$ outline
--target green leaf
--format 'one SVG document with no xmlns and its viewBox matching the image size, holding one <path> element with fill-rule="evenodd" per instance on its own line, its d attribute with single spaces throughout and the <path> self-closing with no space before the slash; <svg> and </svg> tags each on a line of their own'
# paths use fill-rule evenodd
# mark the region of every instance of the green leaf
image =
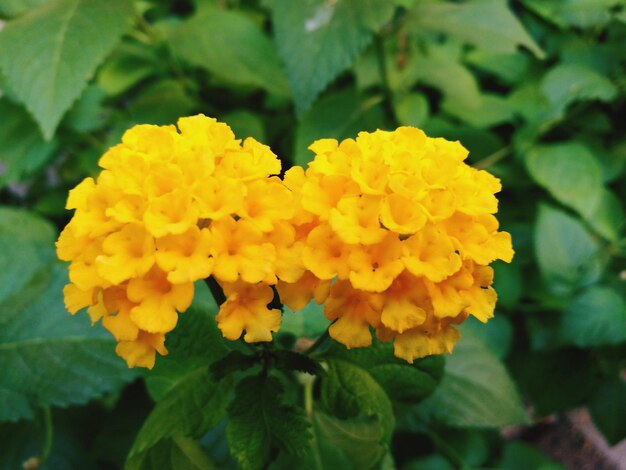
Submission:
<svg viewBox="0 0 626 470">
<path fill-rule="evenodd" d="M 163 80 L 143 89 L 140 95 L 133 101 L 129 107 L 129 111 L 133 122 L 161 125 L 166 124 L 173 124 L 182 116 L 188 115 L 196 104 L 192 99 L 188 97 L 183 86 L 176 80 Z"/>
<path fill-rule="evenodd" d="M 87 81 L 124 32 L 128 29 L 133 13 L 132 4 L 127 0 L 113 0 L 104 2 L 97 0 L 54 0 L 44 4 L 13 21 L 8 22 L 0 33 L 0 49 L 11 53 L 0 54 L 0 68 L 12 93 L 23 103 L 38 123 L 46 139 L 51 139 L 63 115 L 87 85 Z"/>
<path fill-rule="evenodd" d="M 22 288 L 31 280 L 34 275 L 51 261 L 55 257 L 53 247 L 56 236 L 55 229 L 48 221 L 24 210 L 7 207 L 0 207 L 0 304 L 12 295 L 17 295 Z"/>
<path fill-rule="evenodd" d="M 217 470 L 218 468 L 204 452 L 200 446 L 195 441 L 191 439 L 179 436 L 175 436 L 161 441 L 155 446 L 148 451 L 127 463 L 125 467 L 126 470 L 160 470 L 165 468 L 174 469 L 197 470 Z"/>
<path fill-rule="evenodd" d="M 163 357 L 159 357 L 154 367 L 146 377 L 146 385 L 153 399 L 159 400 L 189 374 L 201 368 L 208 368 L 210 364 L 226 355 L 230 351 L 228 343 L 223 337 L 217 326 L 215 318 L 218 308 L 205 282 L 199 281 L 194 284 L 194 297 L 192 305 L 185 313 L 180 315 L 176 328 L 166 336 L 166 345 L 169 354 Z"/>
<path fill-rule="evenodd" d="M 323 138 L 335 138 L 339 140 L 355 136 L 361 131 L 372 131 L 383 126 L 383 114 L 381 106 L 382 98 L 376 96 L 363 100 L 352 90 L 346 90 L 338 93 L 326 96 L 317 102 L 301 121 L 297 128 L 294 153 L 294 164 L 303 166 L 315 156 L 306 148 L 316 140 Z"/>
<path fill-rule="evenodd" d="M 624 229 L 626 218 L 622 204 L 613 191 L 603 188 L 601 195 L 596 206 L 590 209 L 588 213 L 584 214 L 587 221 L 594 230 L 608 240 L 614 243 L 618 242 Z"/>
<path fill-rule="evenodd" d="M 429 105 L 428 101 L 424 95 L 420 93 L 408 93 L 402 95 L 393 102 L 395 113 L 398 119 L 399 124 L 407 126 L 422 127 L 429 115 Z"/>
<path fill-rule="evenodd" d="M 440 455 L 434 454 L 429 456 L 423 457 L 409 461 L 406 465 L 402 466 L 403 470 L 454 470 L 455 468 L 450 462 Z"/>
<path fill-rule="evenodd" d="M 431 356 L 415 361 L 411 364 L 394 356 L 392 344 L 379 341 L 375 338 L 368 348 L 347 349 L 342 345 L 335 342 L 325 356 L 346 360 L 360 367 L 376 381 L 394 402 L 416 403 L 424 399 L 434 391 L 443 375 L 444 359 L 441 355 Z"/>
<path fill-rule="evenodd" d="M 368 371 L 368 370 L 345 359 L 332 358 L 327 361 L 328 368 L 326 376 L 321 379 L 320 391 L 322 404 L 328 412 L 342 419 L 352 418 L 360 415 L 375 416 L 382 426 L 384 441 L 388 443 L 392 433 L 395 421 L 392 404 L 384 389 Z"/>
<path fill-rule="evenodd" d="M 235 111 L 232 111 L 222 116 L 220 120 L 228 124 L 238 138 L 244 139 L 248 137 L 252 137 L 260 142 L 266 141 L 266 136 L 265 125 L 262 118 L 257 114 L 243 110 L 239 110 Z"/>
<path fill-rule="evenodd" d="M 229 394 L 232 388 L 232 381 L 228 380 L 215 381 L 207 367 L 201 367 L 189 373 L 183 378 L 160 400 L 143 425 L 128 456 L 128 462 L 139 461 L 143 459 L 142 454 L 164 439 L 169 438 L 181 437 L 198 438 L 208 431 L 212 427 L 217 425 L 224 417 Z"/>
<path fill-rule="evenodd" d="M 49 0 L 0 0 L 0 18 L 13 18 L 21 15 L 25 13 L 29 10 Z"/>
<path fill-rule="evenodd" d="M 45 404 L 63 407 L 85 403 L 106 393 L 114 392 L 137 375 L 114 353 L 115 340 L 101 327 L 91 327 L 87 315 L 80 315 L 74 318 L 64 309 L 61 290 L 67 279 L 65 267 L 57 263 L 38 274 L 25 288 L 0 304 L 0 370 L 4 371 L 0 376 L 0 394 L 9 397 L 9 401 L 0 401 L 0 421 L 32 418 L 34 405 Z"/>
<path fill-rule="evenodd" d="M 238 371 L 244 371 L 258 364 L 261 358 L 257 355 L 244 354 L 240 351 L 236 350 L 230 352 L 220 359 L 211 364 L 210 369 L 212 376 L 217 380 L 225 377 Z"/>
<path fill-rule="evenodd" d="M 518 263 L 511 263 L 497 262 L 492 265 L 494 272 L 494 288 L 498 295 L 497 306 L 512 309 L 516 307 L 524 291 L 524 279 L 520 267 Z"/>
<path fill-rule="evenodd" d="M 534 408 L 533 416 L 542 417 L 555 412 L 567 410 L 583 403 L 597 382 L 598 372 L 595 367 L 594 360 L 587 351 L 572 348 L 546 352 L 531 352 L 523 350 L 514 351 L 509 363 L 510 368 L 525 397 L 531 402 Z"/>
<path fill-rule="evenodd" d="M 303 116 L 326 86 L 351 65 L 357 56 L 371 41 L 374 33 L 390 20 L 395 10 L 395 3 L 378 0 L 343 0 L 332 2 L 321 0 L 311 0 L 306 2 L 287 0 L 273 0 L 272 15 L 278 52 L 284 63 L 286 72 L 293 94 L 297 115 Z"/>
<path fill-rule="evenodd" d="M 328 415 L 317 410 L 312 417 L 312 424 L 313 436 L 310 442 L 310 446 L 302 457 L 298 458 L 284 454 L 280 454 L 277 460 L 270 466 L 270 470 L 287 470 L 295 468 L 305 470 L 323 470 L 327 469 L 350 470 L 365 470 L 377 467 L 383 456 L 386 448 L 380 443 L 383 439 L 383 431 L 379 422 L 375 417 L 359 417 L 343 420 Z"/>
<path fill-rule="evenodd" d="M 535 181 L 550 192 L 559 202 L 576 210 L 583 215 L 590 214 L 598 204 L 603 192 L 602 170 L 600 165 L 588 148 L 577 142 L 564 143 L 539 146 L 531 149 L 526 155 L 525 160 L 526 166 L 530 174 Z"/>
<path fill-rule="evenodd" d="M 107 97 L 105 91 L 96 85 L 91 85 L 86 88 L 81 96 L 78 100 L 65 116 L 64 123 L 70 129 L 78 133 L 88 133 L 101 129 L 106 126 L 110 117 L 110 112 L 104 105 L 104 101 Z"/>
<path fill-rule="evenodd" d="M 182 24 L 171 33 L 169 42 L 174 52 L 183 59 L 193 65 L 204 68 L 222 80 L 237 85 L 260 87 L 272 93 L 284 96 L 289 94 L 289 89 L 272 41 L 252 20 L 238 12 L 225 10 L 215 7 L 207 7 Z"/>
<path fill-rule="evenodd" d="M 507 99 L 499 95 L 493 94 L 482 94 L 476 106 L 468 106 L 462 102 L 454 99 L 445 99 L 442 104 L 442 109 L 446 111 L 447 113 L 476 128 L 488 128 L 512 120 L 513 116 L 513 108 Z"/>
<path fill-rule="evenodd" d="M 615 380 L 605 382 L 595 389 L 589 401 L 589 410 L 595 424 L 600 430 L 610 445 L 614 445 L 622 441 L 626 436 L 626 399 L 626 383 L 622 380 Z"/>
<path fill-rule="evenodd" d="M 596 285 L 588 288 L 574 298 L 563 313 L 560 331 L 561 337 L 564 343 L 571 344 L 581 347 L 589 347 L 605 345 L 614 345 L 626 341 L 626 301 L 616 291 L 609 287 Z"/>
<path fill-rule="evenodd" d="M 551 69 L 544 77 L 541 84 L 541 90 L 554 108 L 561 110 L 565 110 L 569 104 L 578 101 L 584 101 L 597 100 L 605 102 L 609 102 L 615 98 L 617 94 L 617 88 L 613 85 L 609 79 L 589 68 L 578 64 L 561 64 Z"/>
<path fill-rule="evenodd" d="M 274 366 L 278 369 L 289 371 L 298 371 L 313 375 L 322 376 L 325 372 L 321 365 L 316 361 L 305 355 L 293 351 L 285 350 L 277 350 L 272 353 L 272 357 L 274 361 Z"/>
<path fill-rule="evenodd" d="M 502 458 L 499 463 L 498 468 L 505 470 L 526 470 L 530 469 L 543 470 L 565 470 L 565 467 L 552 461 L 535 447 L 527 443 L 512 441 L 514 442 L 507 442 L 504 446 Z"/>
<path fill-rule="evenodd" d="M 524 4 L 533 11 L 544 18 L 561 27 L 575 26 L 586 28 L 601 26 L 609 22 L 611 18 L 611 8 L 623 2 L 620 0 L 523 0 Z"/>
<path fill-rule="evenodd" d="M 514 53 L 519 45 L 523 46 L 530 50 L 537 58 L 544 58 L 544 53 L 528 33 L 522 24 L 508 7 L 508 3 L 500 0 L 474 0 L 461 3 L 423 1 L 417 3 L 410 13 L 409 25 L 414 31 L 430 30 L 445 33 L 459 38 L 479 48 L 494 52 L 509 53 Z"/>
<path fill-rule="evenodd" d="M 502 360 L 506 357 L 511 347 L 513 336 L 513 328 L 510 321 L 505 316 L 496 314 L 496 316 L 484 324 L 475 318 L 468 318 L 459 328 L 462 334 L 466 331 L 470 332 L 482 341 L 487 348 L 497 357 Z"/>
<path fill-rule="evenodd" d="M 142 80 L 154 74 L 159 70 L 159 57 L 155 49 L 140 43 L 136 43 L 122 42 L 100 68 L 97 75 L 97 84 L 109 95 L 115 96 L 126 92 Z"/>
<path fill-rule="evenodd" d="M 8 183 L 20 182 L 33 175 L 45 165 L 56 149 L 58 144 L 55 140 L 48 142 L 44 141 L 37 126 L 24 109 L 12 103 L 8 99 L 3 97 L 0 101 L 0 121 L 2 125 L 0 129 L 0 189 Z"/>
<path fill-rule="evenodd" d="M 295 456 L 305 455 L 310 437 L 309 426 L 301 410 L 294 406 L 282 404 L 281 397 L 283 390 L 280 381 L 272 376 L 250 376 L 240 381 L 236 389 L 235 397 L 228 408 L 229 418 L 227 426 L 227 436 L 232 455 L 236 459 L 243 470 L 263 468 L 270 459 L 272 449 L 276 447 L 282 451 Z"/>
<path fill-rule="evenodd" d="M 562 211 L 547 205 L 542 204 L 539 209 L 538 219 L 535 227 L 534 240 L 535 252 L 540 271 L 544 279 L 548 282 L 548 286 L 554 293 L 561 294 L 569 293 L 574 289 L 595 282 L 601 275 L 604 268 L 604 261 L 598 240 L 591 236 L 580 221 Z"/>
<path fill-rule="evenodd" d="M 474 49 L 466 55 L 465 60 L 469 63 L 498 77 L 504 82 L 508 84 L 513 84 L 517 83 L 524 78 L 529 68 L 531 60 L 529 56 L 521 52 L 512 53 L 504 53 L 492 52 L 482 49 Z"/>
<path fill-rule="evenodd" d="M 502 362 L 470 331 L 465 331 L 451 356 L 447 358 L 445 371 L 439 387 L 420 405 L 420 409 L 428 415 L 432 415 L 447 425 L 461 427 L 499 427 L 507 425 L 526 423 L 528 419 L 515 386 Z"/>
</svg>

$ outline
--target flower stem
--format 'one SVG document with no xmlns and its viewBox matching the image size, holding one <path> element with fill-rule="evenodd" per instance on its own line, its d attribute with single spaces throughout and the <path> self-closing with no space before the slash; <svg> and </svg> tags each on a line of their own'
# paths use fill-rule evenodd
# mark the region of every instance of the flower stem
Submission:
<svg viewBox="0 0 626 470">
<path fill-rule="evenodd" d="M 53 427 L 51 411 L 49 406 L 43 406 L 44 430 L 45 430 L 44 441 L 41 456 L 41 463 L 43 464 L 48 458 L 50 454 L 52 448 L 53 436 Z"/>
<path fill-rule="evenodd" d="M 322 346 L 329 341 L 330 338 L 328 329 L 324 331 L 324 332 L 304 353 L 304 354 L 309 355 L 316 351 L 318 349 Z"/>
<path fill-rule="evenodd" d="M 375 41 L 375 46 L 380 76 L 382 84 L 383 92 L 385 98 L 384 103 L 385 112 L 390 120 L 393 126 L 399 126 L 398 121 L 393 108 L 393 99 L 389 79 L 384 47 L 384 41 L 382 36 L 376 34 Z"/>
</svg>

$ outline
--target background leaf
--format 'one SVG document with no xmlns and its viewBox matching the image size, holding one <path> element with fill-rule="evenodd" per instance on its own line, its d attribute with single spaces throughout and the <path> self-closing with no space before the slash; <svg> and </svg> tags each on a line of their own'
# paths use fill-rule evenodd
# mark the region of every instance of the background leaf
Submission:
<svg viewBox="0 0 626 470">
<path fill-rule="evenodd" d="M 539 58 L 543 58 L 543 52 L 509 8 L 507 3 L 499 0 L 475 0 L 459 3 L 452 3 L 421 1 L 414 6 L 410 17 L 412 21 L 411 26 L 418 30 L 429 29 L 461 38 L 469 43 L 491 51 L 509 53 L 515 52 L 518 45 L 523 45 Z"/>
<path fill-rule="evenodd" d="M 283 96 L 289 96 L 289 89 L 272 42 L 254 22 L 238 12 L 227 11 L 214 7 L 202 8 L 199 13 L 176 28 L 169 38 L 169 42 L 177 55 L 194 65 L 204 68 L 229 83 L 247 86 L 260 87 L 270 92 Z"/>
<path fill-rule="evenodd" d="M 85 313 L 73 318 L 64 309 L 61 290 L 67 279 L 64 266 L 57 264 L 49 271 L 41 272 L 20 292 L 6 299 L 0 306 L 0 369 L 4 371 L 0 378 L 0 393 L 10 400 L 0 402 L 0 421 L 32 418 L 34 405 L 43 404 L 65 407 L 69 405 L 82 404 L 90 400 L 115 391 L 136 376 L 136 372 L 127 368 L 126 364 L 114 354 L 115 340 L 102 328 L 92 328 Z"/>
<path fill-rule="evenodd" d="M 289 0 L 273 0 L 272 5 L 272 15 L 278 52 L 284 63 L 287 76 L 292 90 L 297 114 L 301 117 L 308 110 L 321 91 L 353 62 L 358 54 L 365 48 L 372 39 L 374 33 L 390 20 L 395 8 L 394 2 L 374 0 L 343 0 L 335 2 L 328 2 L 324 0 L 313 0 L 305 2 L 296 2 Z"/>
<path fill-rule="evenodd" d="M 96 0 L 53 0 L 8 23 L 0 33 L 0 50 L 11 50 L 11 54 L 0 54 L 0 68 L 12 93 L 25 105 L 39 125 L 46 139 L 51 138 L 62 116 L 86 86 L 88 80 L 96 68 L 130 25 L 133 12 L 132 6 L 128 0 L 114 0 L 103 2 Z"/>
<path fill-rule="evenodd" d="M 525 162 L 530 174 L 537 183 L 545 188 L 560 202 L 576 210 L 582 214 L 591 214 L 602 197 L 603 188 L 601 168 L 594 156 L 585 146 L 577 142 L 570 142 L 536 147 L 528 152 L 525 158 Z"/>
<path fill-rule="evenodd" d="M 420 409 L 428 415 L 432 415 L 442 422 L 451 426 L 496 427 L 513 424 L 527 423 L 528 419 L 515 386 L 503 364 L 471 331 L 465 330 L 451 357 L 447 358 L 445 371 L 440 385 L 433 394 L 420 405 Z"/>
<path fill-rule="evenodd" d="M 535 229 L 534 238 L 535 251 L 539 267 L 544 278 L 549 283 L 549 287 L 556 293 L 564 293 L 571 292 L 574 288 L 592 283 L 600 277 L 603 269 L 603 261 L 598 240 L 591 236 L 582 224 L 578 220 L 564 212 L 547 205 L 541 205 Z"/>
<path fill-rule="evenodd" d="M 576 296 L 567 307 L 563 313 L 560 332 L 563 342 L 581 347 L 587 347 L 621 343 L 626 340 L 626 301 L 614 290 L 605 286 L 591 286 Z"/>
</svg>

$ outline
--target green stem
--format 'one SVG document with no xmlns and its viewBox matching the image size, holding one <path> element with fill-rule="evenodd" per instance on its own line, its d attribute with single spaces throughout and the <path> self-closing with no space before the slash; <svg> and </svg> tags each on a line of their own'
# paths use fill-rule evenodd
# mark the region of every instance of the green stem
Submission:
<svg viewBox="0 0 626 470">
<path fill-rule="evenodd" d="M 381 80 L 385 99 L 384 105 L 386 114 L 394 126 L 398 126 L 399 124 L 393 108 L 393 99 L 390 84 L 386 59 L 384 48 L 384 41 L 382 36 L 376 34 L 375 41 L 375 46 L 378 65 Z"/>
<path fill-rule="evenodd" d="M 511 150 L 510 146 L 505 146 L 474 164 L 473 167 L 477 169 L 485 169 L 495 164 L 503 159 L 508 156 Z"/>
<path fill-rule="evenodd" d="M 310 355 L 313 353 L 322 346 L 329 341 L 330 338 L 328 328 L 304 353 L 306 355 Z"/>
<path fill-rule="evenodd" d="M 48 458 L 50 454 L 52 448 L 53 436 L 53 426 L 52 419 L 51 410 L 49 406 L 43 406 L 44 427 L 45 431 L 44 440 L 41 456 L 41 463 L 43 464 Z"/>
<path fill-rule="evenodd" d="M 304 401 L 306 416 L 309 418 L 311 418 L 313 410 L 313 392 L 314 380 L 312 377 L 311 380 L 307 380 L 304 384 Z"/>
</svg>

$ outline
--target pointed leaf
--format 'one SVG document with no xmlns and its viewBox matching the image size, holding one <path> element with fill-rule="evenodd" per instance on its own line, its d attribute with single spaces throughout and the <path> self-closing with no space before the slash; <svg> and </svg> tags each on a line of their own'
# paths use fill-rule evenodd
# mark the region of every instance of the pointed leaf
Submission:
<svg viewBox="0 0 626 470">
<path fill-rule="evenodd" d="M 53 0 L 33 9 L 23 16 L 7 23 L 0 33 L 0 50 L 11 52 L 0 54 L 0 69 L 10 90 L 28 109 L 40 126 L 46 139 L 52 137 L 62 116 L 79 96 L 97 67 L 128 28 L 133 14 L 132 4 L 127 0 Z"/>
<path fill-rule="evenodd" d="M 393 2 L 377 0 L 340 0 L 332 2 L 324 0 L 297 1 L 287 0 L 274 0 L 272 4 L 272 12 L 276 43 L 278 52 L 284 63 L 287 76 L 291 87 L 298 116 L 303 116 L 315 100 L 321 91 L 353 62 L 357 56 L 371 41 L 374 33 L 390 20 L 396 7 Z"/>
<path fill-rule="evenodd" d="M 281 384 L 275 377 L 252 376 L 244 379 L 237 386 L 235 397 L 228 409 L 229 419 L 227 426 L 227 435 L 231 452 L 243 470 L 260 469 L 268 464 L 273 447 L 287 453 L 296 456 L 306 453 L 310 436 L 309 426 L 301 410 L 293 406 L 286 405 L 281 402 L 282 390 Z"/>
</svg>

